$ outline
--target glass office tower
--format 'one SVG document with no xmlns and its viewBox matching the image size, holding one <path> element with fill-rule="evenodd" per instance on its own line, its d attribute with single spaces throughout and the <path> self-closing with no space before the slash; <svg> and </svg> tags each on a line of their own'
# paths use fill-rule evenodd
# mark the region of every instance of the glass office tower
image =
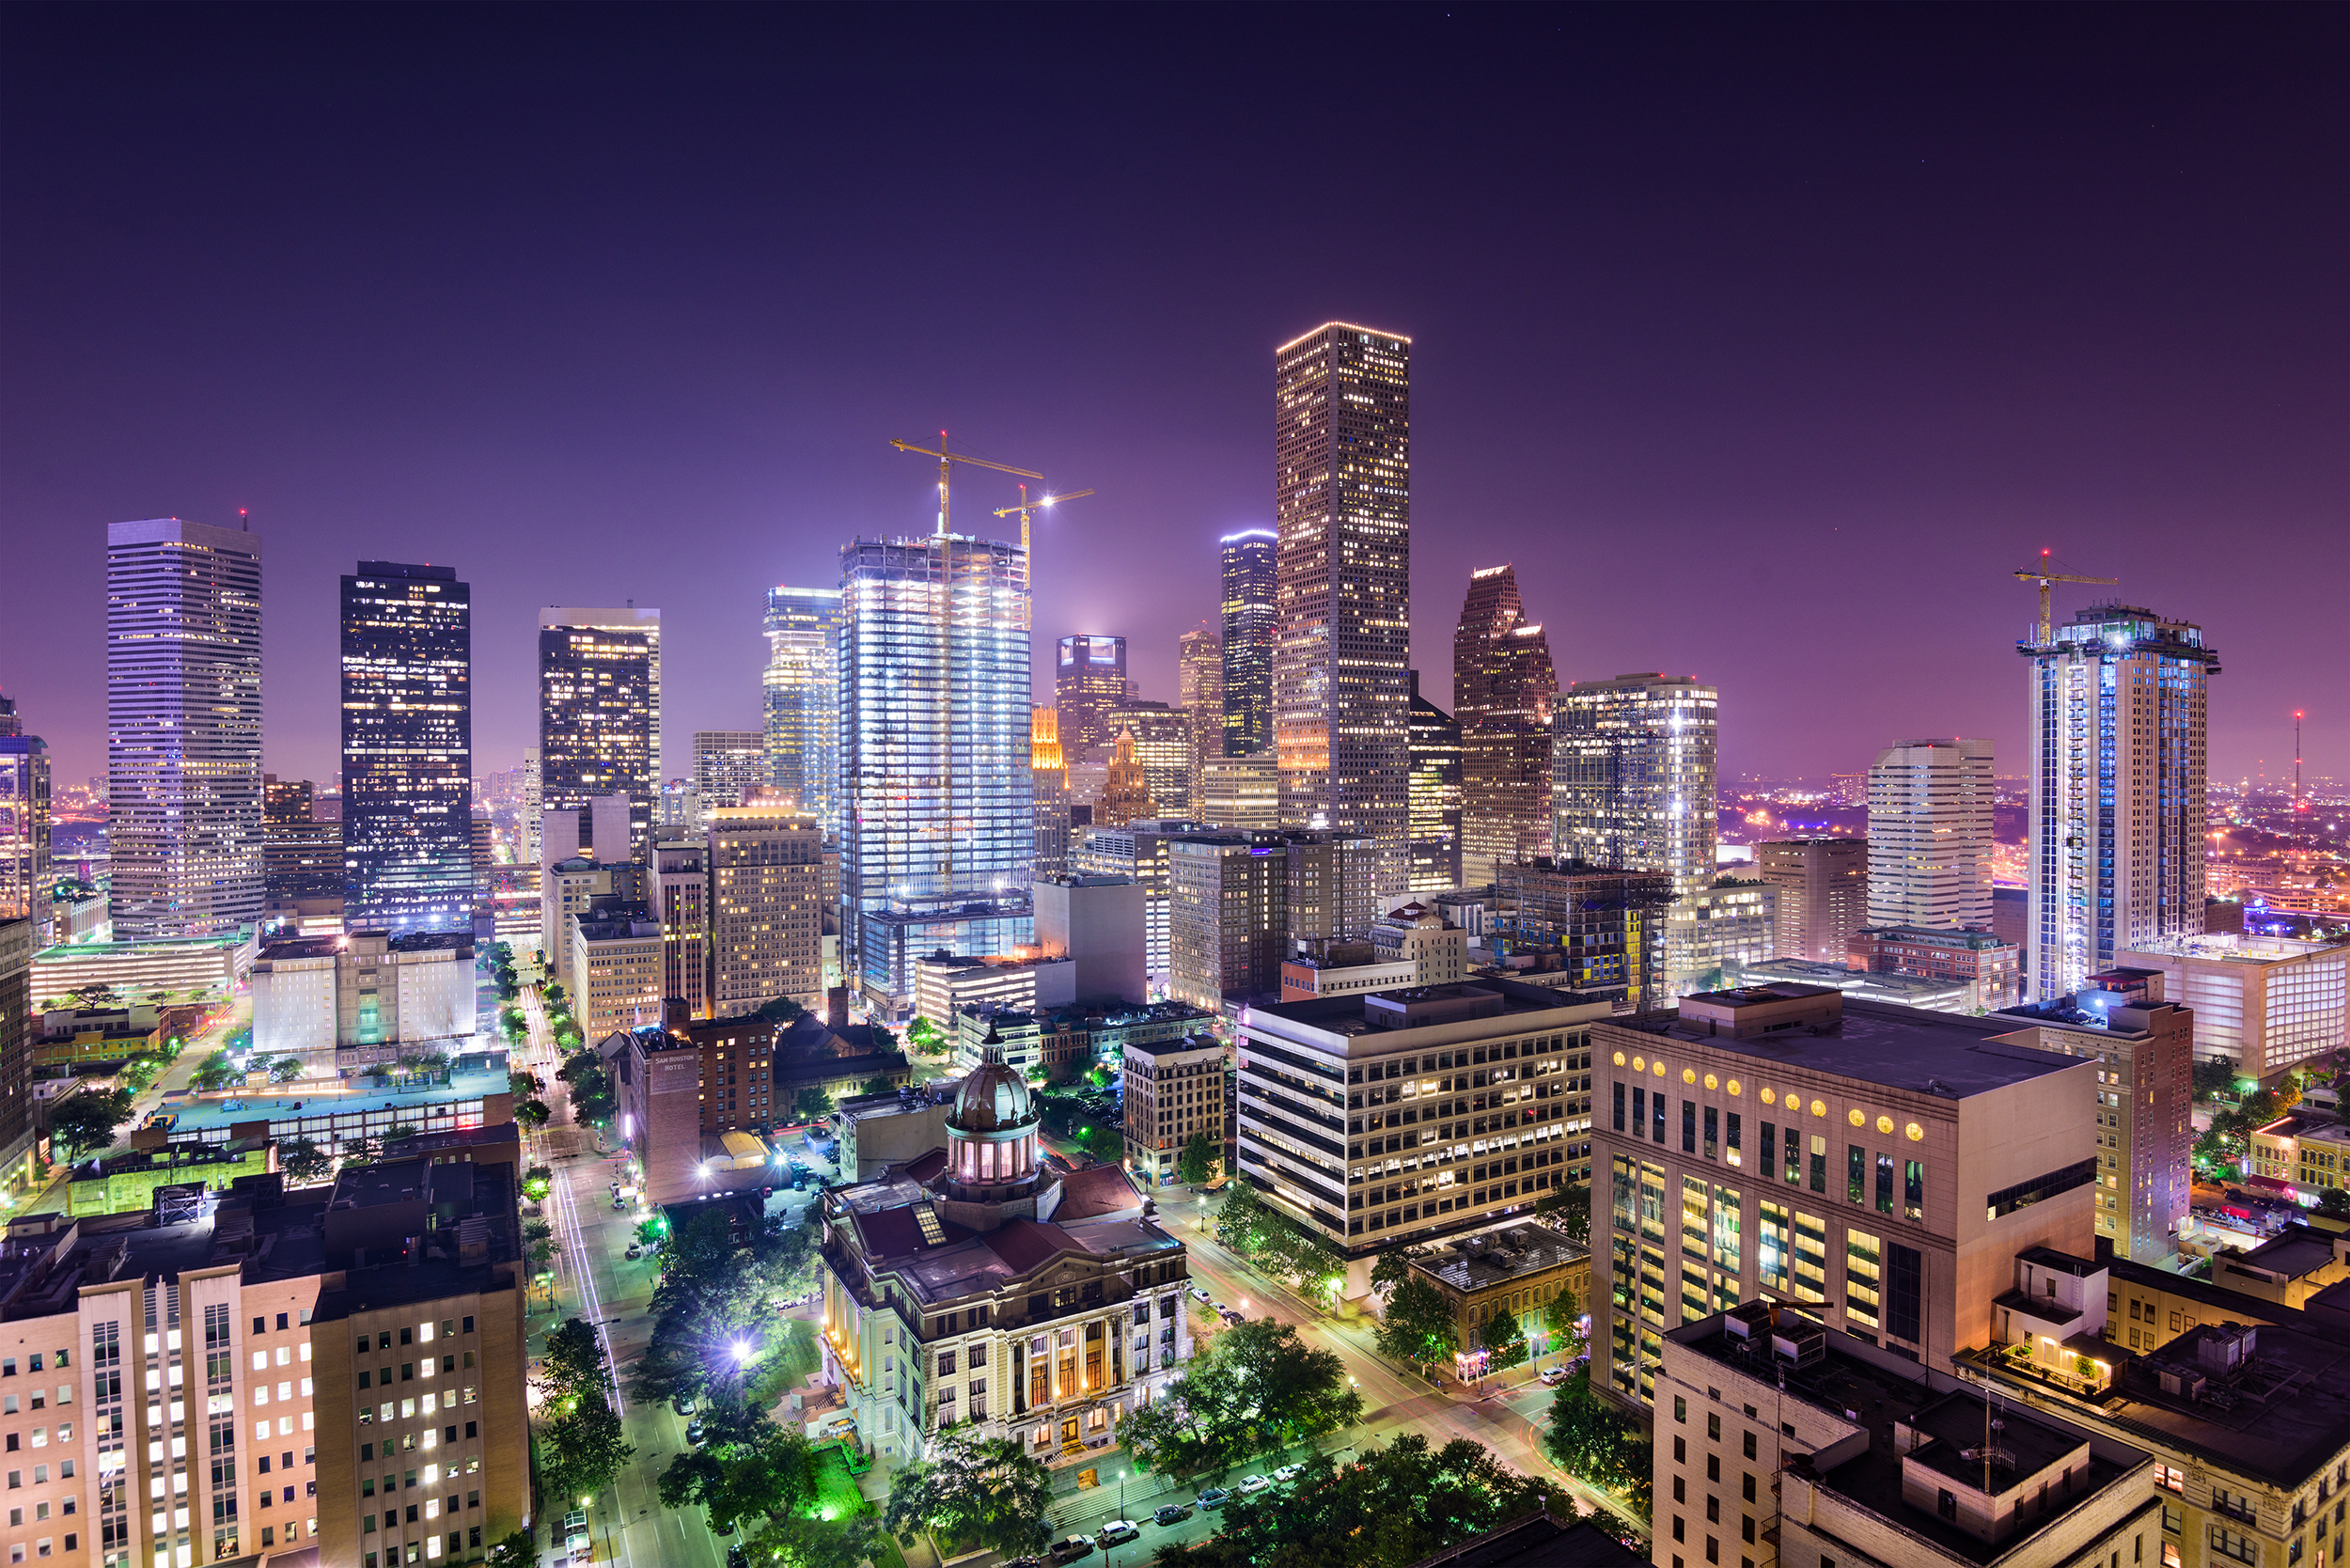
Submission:
<svg viewBox="0 0 2350 1568">
<path fill-rule="evenodd" d="M 355 573 L 340 577 L 344 889 L 346 928 L 406 932 L 471 930 L 473 904 L 469 588 L 448 567 L 361 560 Z"/>
<path fill-rule="evenodd" d="M 1277 537 L 1272 531 L 1260 529 L 1226 536 L 1221 541 L 1224 756 L 1249 756 L 1264 750 L 1270 743 L 1273 693 L 1273 659 L 1277 583 Z"/>
<path fill-rule="evenodd" d="M 579 810 L 594 799 L 626 792 L 630 801 L 630 845 L 624 850 L 595 844 L 596 858 L 605 862 L 651 861 L 650 843 L 660 792 L 660 611 L 631 606 L 620 608 L 545 608 L 540 614 L 540 787 L 542 811 Z"/>
<path fill-rule="evenodd" d="M 839 589 L 778 587 L 767 590 L 764 625 L 770 653 L 763 677 L 765 742 L 772 783 L 797 808 L 816 815 L 828 841 L 837 841 L 840 832 L 838 742 L 838 639 L 842 612 Z"/>
<path fill-rule="evenodd" d="M 1494 882 L 1499 866 L 1550 855 L 1552 839 L 1551 734 L 1558 682 L 1543 628 L 1526 619 L 1512 565 L 1474 571 L 1454 639 L 1454 710 L 1462 743 L 1462 823 L 1464 874 L 1474 885 Z"/>
<path fill-rule="evenodd" d="M 1409 739 L 1410 891 L 1418 892 L 1445 891 L 1463 886 L 1463 737 L 1458 722 L 1420 695 L 1417 670 L 1409 672 L 1411 700 Z"/>
<path fill-rule="evenodd" d="M 1714 883 L 1716 837 L 1716 690 L 1688 678 L 1649 673 L 1572 683 L 1560 694 L 1555 713 L 1553 760 L 1554 840 L 1556 855 L 1614 870 L 1661 871 L 1671 877 L 1676 897 L 1684 899 Z"/>
<path fill-rule="evenodd" d="M 1128 690 L 1127 648 L 1123 635 L 1083 635 L 1063 637 L 1058 641 L 1056 669 L 1056 706 L 1060 717 L 1062 743 L 1079 755 L 1093 747 L 1108 745 L 1113 738 L 1106 726 L 1107 712 L 1126 702 Z"/>
</svg>

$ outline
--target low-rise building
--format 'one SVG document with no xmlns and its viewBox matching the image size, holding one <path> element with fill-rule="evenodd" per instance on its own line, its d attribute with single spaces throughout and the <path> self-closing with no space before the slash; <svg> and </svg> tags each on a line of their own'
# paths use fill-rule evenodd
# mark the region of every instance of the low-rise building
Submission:
<svg viewBox="0 0 2350 1568">
<path fill-rule="evenodd" d="M 1184 1147 L 1196 1137 L 1209 1139 L 1214 1159 L 1221 1163 L 1226 1137 L 1224 1077 L 1230 1048 L 1212 1036 L 1197 1036 L 1126 1044 L 1123 1049 L 1124 1150 L 1127 1168 L 1147 1189 L 1177 1182 Z"/>
<path fill-rule="evenodd" d="M 1854 933 L 1843 960 L 1851 965 L 1878 973 L 1961 982 L 1967 988 L 1966 1011 L 2003 1011 L 2020 998 L 2022 948 L 1988 931 L 1951 930 L 1909 926 L 1868 927 Z"/>
<path fill-rule="evenodd" d="M 891 1023 L 902 1023 L 914 1013 L 916 964 L 921 956 L 941 950 L 988 954 L 1014 952 L 1036 945 L 1035 921 L 1025 893 L 980 903 L 958 900 L 905 906 L 868 907 L 858 916 L 857 980 L 868 1007 Z"/>
<path fill-rule="evenodd" d="M 1193 1350 L 1182 1296 L 1188 1276 L 1185 1251 L 1116 1165 L 1063 1173 L 1041 1160 L 1036 1107 L 1024 1078 L 1001 1060 L 987 1060 L 963 1083 L 946 1121 L 946 1144 L 878 1176 L 828 1191 L 822 1199 L 823 1377 L 841 1389 L 861 1446 L 900 1462 L 923 1456 L 939 1430 L 969 1421 L 985 1436 L 1010 1439 L 1049 1466 L 1075 1465 L 1118 1442 L 1118 1422 L 1181 1376 Z"/>
<path fill-rule="evenodd" d="M 215 1000 L 230 998 L 251 967 L 258 951 L 258 934 L 252 929 L 238 934 L 50 947 L 37 951 L 32 960 L 31 992 L 34 1004 L 44 1009 L 72 1006 L 79 994 L 96 986 L 140 997 L 160 993 L 175 999 Z"/>
<path fill-rule="evenodd" d="M 2167 997 L 2193 1011 L 2198 1021 L 2197 1054 L 2230 1061 L 2238 1074 L 2272 1087 L 2291 1068 L 2350 1045 L 2350 946 L 2260 935 L 2209 934 L 2180 938 L 2118 952 L 2118 963 L 2163 971 Z"/>
<path fill-rule="evenodd" d="M 2089 1564 L 2169 1562 L 2155 1462 L 2142 1450 L 2106 1433 L 1987 1396 L 1974 1384 L 1834 1330 L 1794 1309 L 1758 1301 L 1679 1325 L 1663 1336 L 1653 1448 L 1654 1563 L 1899 1564 L 1903 1568 L 2088 1568 Z"/>
<path fill-rule="evenodd" d="M 1033 949 L 999 957 L 966 957 L 946 952 L 934 953 L 916 962 L 915 1014 L 945 1028 L 964 1005 L 992 1004 L 1026 1011 L 1067 1006 L 1076 1001 L 1076 962 L 1068 956 L 1047 957 Z"/>
<path fill-rule="evenodd" d="M 395 1060 L 402 1055 L 435 1049 L 455 1053 L 468 1047 L 477 1033 L 478 993 L 473 939 L 469 933 L 420 932 L 393 936 L 383 931 L 355 931 L 345 936 L 299 938 L 267 944 L 253 965 L 254 1049 L 268 1060 L 289 1056 L 303 1059 L 308 1076 L 344 1075 Z"/>
<path fill-rule="evenodd" d="M 591 901 L 588 910 L 570 917 L 568 974 L 572 1009 L 586 1040 L 601 1040 L 613 1032 L 660 1021 L 666 1015 L 664 1004 L 665 956 L 661 922 L 644 902 L 600 897 Z"/>
<path fill-rule="evenodd" d="M 2286 1115 L 2251 1132 L 2247 1174 L 2299 1192 L 2319 1193 L 2329 1187 L 2350 1186 L 2350 1129 L 2336 1111 L 2303 1108 Z"/>
<path fill-rule="evenodd" d="M 1455 1375 L 1465 1381 L 1492 1370 L 1487 1350 L 1499 1312 L 1515 1318 L 1529 1358 L 1571 1353 L 1573 1342 L 1552 1341 L 1544 1311 L 1565 1291 L 1587 1312 L 1590 1301 L 1590 1258 L 1588 1248 L 1547 1226 L 1531 1222 L 1513 1222 L 1447 1239 L 1414 1257 L 1411 1266 L 1439 1292 L 1452 1310 L 1456 1337 Z"/>
<path fill-rule="evenodd" d="M 843 1100 L 830 1121 L 838 1144 L 838 1168 L 845 1180 L 866 1180 L 881 1175 L 889 1165 L 910 1163 L 930 1151 L 945 1147 L 945 1119 L 963 1079 L 939 1078 L 876 1095 L 859 1095 Z"/>
</svg>

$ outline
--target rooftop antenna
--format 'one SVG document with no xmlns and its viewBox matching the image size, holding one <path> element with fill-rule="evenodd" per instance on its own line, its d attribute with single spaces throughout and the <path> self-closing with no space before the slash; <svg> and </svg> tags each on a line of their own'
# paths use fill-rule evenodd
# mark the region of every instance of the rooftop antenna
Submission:
<svg viewBox="0 0 2350 1568">
<path fill-rule="evenodd" d="M 239 512 L 241 531 L 249 532 L 249 524 L 247 509 L 239 508 Z"/>
<path fill-rule="evenodd" d="M 2302 759 L 2301 732 L 2304 712 L 2297 710 L 2294 713 L 2295 729 L 2294 765 L 2295 769 L 2292 809 L 2297 812 L 2309 809 L 2302 792 L 2301 772 Z"/>
</svg>

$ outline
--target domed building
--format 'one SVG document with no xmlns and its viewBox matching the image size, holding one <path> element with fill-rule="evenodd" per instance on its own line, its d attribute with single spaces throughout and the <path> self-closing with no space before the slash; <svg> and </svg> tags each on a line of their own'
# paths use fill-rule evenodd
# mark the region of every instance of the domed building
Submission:
<svg viewBox="0 0 2350 1568">
<path fill-rule="evenodd" d="M 1185 1250 L 1117 1164 L 1073 1169 L 1043 1148 L 1038 1102 L 1024 1075 L 993 1045 L 953 1092 L 943 1121 L 944 1146 L 826 1194 L 822 1210 L 824 1375 L 841 1389 L 861 1445 L 897 1459 L 922 1457 L 932 1434 L 966 1420 L 1053 1465 L 1075 1462 L 1116 1442 L 1117 1422 L 1178 1376 L 1193 1350 L 1181 1299 L 1189 1275 Z"/>
</svg>

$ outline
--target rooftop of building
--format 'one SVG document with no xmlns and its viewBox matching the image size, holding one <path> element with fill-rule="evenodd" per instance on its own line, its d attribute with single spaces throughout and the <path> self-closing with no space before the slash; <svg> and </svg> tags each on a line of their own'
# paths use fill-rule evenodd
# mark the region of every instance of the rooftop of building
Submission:
<svg viewBox="0 0 2350 1568">
<path fill-rule="evenodd" d="M 1395 1032 L 1480 1019 L 1505 1018 L 1525 1023 L 1534 1014 L 1609 1006 L 1607 996 L 1522 984 L 1496 978 L 1420 987 L 1398 987 L 1355 996 L 1255 1005 L 1248 1010 L 1249 1019 L 1275 1019 L 1341 1036 Z"/>
<path fill-rule="evenodd" d="M 1170 1000 L 1134 1004 L 1118 998 L 1081 998 L 1073 1003 L 1038 1011 L 1035 1015 L 1042 1027 L 1054 1032 L 1077 1032 L 1159 1023 L 1171 1023 L 1211 1019 L 1214 1014 L 1185 1003 Z"/>
<path fill-rule="evenodd" d="M 2128 950 L 2135 953 L 2255 965 L 2292 961 L 2327 950 L 2350 951 L 2339 944 L 2276 935 L 2243 934 L 2225 933 L 2188 936 L 2133 945 Z"/>
<path fill-rule="evenodd" d="M 1966 980 L 1882 972 L 1822 961 L 1788 957 L 1738 963 L 1736 969 L 1746 987 L 1778 982 L 1830 988 L 1844 992 L 1875 993 L 1875 999 L 1905 1005 L 1965 995 Z"/>
<path fill-rule="evenodd" d="M 1205 1052 L 1220 1053 L 1227 1049 L 1225 1043 L 1210 1035 L 1192 1034 L 1171 1039 L 1147 1042 L 1126 1042 L 1122 1048 L 1128 1055 L 1143 1055 L 1156 1058 Z"/>
<path fill-rule="evenodd" d="M 2114 992 L 2097 991 L 2040 1002 L 2018 1002 L 1991 1017 L 2097 1030 L 2122 1038 L 2138 1038 L 2150 1032 L 2147 1027 L 2154 1011 L 2177 1005 L 2168 1001 L 2146 1002 Z"/>
<path fill-rule="evenodd" d="M 343 949 L 343 939 L 338 936 L 312 936 L 270 941 L 261 948 L 258 955 L 259 961 L 271 963 L 333 957 Z"/>
<path fill-rule="evenodd" d="M 1451 1237 L 1431 1246 L 1413 1261 L 1414 1265 L 1459 1292 L 1469 1294 L 1587 1259 L 1589 1249 L 1546 1226 L 1524 1221 Z"/>
<path fill-rule="evenodd" d="M 591 911 L 576 915 L 573 928 L 582 940 L 591 942 L 658 938 L 663 929 L 648 904 L 641 902 L 599 899 Z"/>
<path fill-rule="evenodd" d="M 1978 951 L 2016 946 L 2005 941 L 1993 933 L 1980 930 L 1939 928 L 1898 924 L 1894 925 L 1863 927 L 1855 937 L 1945 948 L 1961 948 Z"/>
<path fill-rule="evenodd" d="M 1840 1005 L 1835 1017 L 1796 1016 L 1784 1026 L 1744 1037 L 1716 1026 L 1748 1010 L 1823 996 L 1813 987 L 1777 985 L 1684 996 L 1681 1009 L 1602 1020 L 1611 1027 L 1670 1039 L 1769 1064 L 1810 1069 L 1909 1092 L 1963 1098 L 2082 1067 L 2081 1059 L 2007 1043 L 1999 1037 L 2014 1032 L 2013 1021 L 1924 1011 L 1825 993 Z"/>
</svg>

